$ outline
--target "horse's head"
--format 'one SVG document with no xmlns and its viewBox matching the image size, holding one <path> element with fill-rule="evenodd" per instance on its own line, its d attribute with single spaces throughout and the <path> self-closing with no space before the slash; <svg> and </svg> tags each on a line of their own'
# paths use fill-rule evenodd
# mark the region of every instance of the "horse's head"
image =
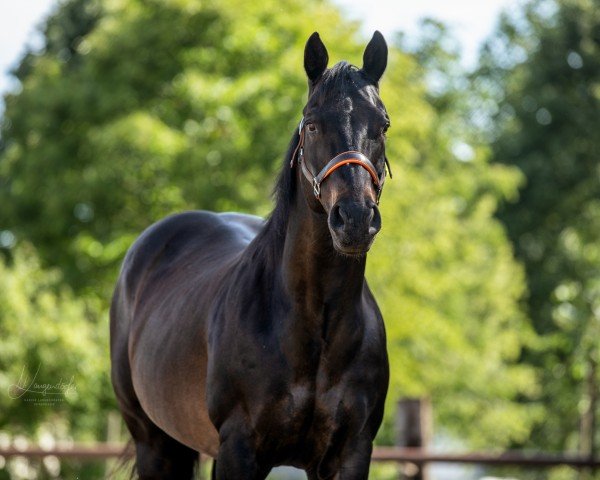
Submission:
<svg viewBox="0 0 600 480">
<path fill-rule="evenodd" d="M 388 50 L 385 40 L 379 32 L 375 32 L 364 53 L 362 69 L 342 62 L 327 70 L 328 53 L 316 31 L 309 39 L 305 48 L 304 66 L 309 80 L 309 95 L 300 129 L 300 140 L 298 152 L 298 162 L 306 181 L 302 181 L 304 194 L 312 210 L 326 213 L 329 228 L 335 249 L 341 253 L 351 255 L 362 255 L 368 251 L 381 225 L 378 203 L 386 172 L 385 135 L 390 120 L 379 96 L 378 83 L 386 67 Z"/>
</svg>

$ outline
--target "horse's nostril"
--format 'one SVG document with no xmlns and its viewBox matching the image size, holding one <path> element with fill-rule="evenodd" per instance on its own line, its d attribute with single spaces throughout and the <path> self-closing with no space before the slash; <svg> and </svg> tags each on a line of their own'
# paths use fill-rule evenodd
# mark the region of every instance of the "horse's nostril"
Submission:
<svg viewBox="0 0 600 480">
<path fill-rule="evenodd" d="M 351 219 L 351 218 L 348 211 L 345 209 L 341 207 L 339 207 L 339 214 L 344 224 L 348 224 Z"/>
<path fill-rule="evenodd" d="M 375 205 L 371 210 L 369 218 L 369 235 L 376 235 L 381 228 L 381 216 L 378 208 Z"/>
<path fill-rule="evenodd" d="M 375 215 L 375 207 L 371 208 L 368 215 L 367 221 L 371 226 L 374 217 Z"/>
<path fill-rule="evenodd" d="M 340 229 L 344 226 L 346 218 L 345 213 L 343 213 L 341 208 L 338 204 L 332 208 L 330 215 L 330 224 L 332 228 L 336 229 Z"/>
</svg>

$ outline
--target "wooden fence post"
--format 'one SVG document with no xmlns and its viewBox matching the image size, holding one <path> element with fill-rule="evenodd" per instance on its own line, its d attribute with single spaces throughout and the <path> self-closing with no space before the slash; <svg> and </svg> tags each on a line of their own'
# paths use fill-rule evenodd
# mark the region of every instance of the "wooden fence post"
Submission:
<svg viewBox="0 0 600 480">
<path fill-rule="evenodd" d="M 431 403 L 429 399 L 417 398 L 405 398 L 398 401 L 397 407 L 396 424 L 396 432 L 397 446 L 411 448 L 421 448 L 425 449 L 429 446 L 432 434 L 432 424 Z M 428 480 L 427 464 L 405 464 L 401 473 L 400 479 L 420 480 Z"/>
</svg>

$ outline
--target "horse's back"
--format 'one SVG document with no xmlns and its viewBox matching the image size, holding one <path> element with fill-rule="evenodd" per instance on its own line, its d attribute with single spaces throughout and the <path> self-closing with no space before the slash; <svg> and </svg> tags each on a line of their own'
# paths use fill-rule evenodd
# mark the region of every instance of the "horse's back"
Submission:
<svg viewBox="0 0 600 480">
<path fill-rule="evenodd" d="M 171 269 L 181 267 L 180 262 L 199 264 L 203 265 L 205 271 L 214 266 L 222 265 L 243 250 L 261 228 L 263 220 L 258 217 L 234 213 L 225 213 L 219 214 L 206 211 L 192 211 L 170 216 L 152 225 L 141 234 L 129 250 L 125 258 L 121 276 L 126 278 L 128 291 L 139 285 L 141 279 L 147 277 L 148 269 L 159 270 L 163 268 Z"/>
<path fill-rule="evenodd" d="M 145 230 L 131 247 L 125 258 L 111 307 L 111 352 L 115 389 L 121 404 L 139 404 L 154 423 L 177 440 L 195 439 L 184 443 L 193 448 L 214 454 L 216 434 L 203 407 L 205 397 L 206 359 L 207 351 L 206 318 L 222 283 L 240 255 L 263 225 L 263 220 L 257 217 L 233 213 L 218 214 L 204 211 L 193 211 L 167 217 Z M 198 407 L 194 413 L 186 411 L 189 404 L 194 404 Z M 198 399 L 194 402 L 184 401 L 191 395 Z M 171 408 L 163 408 L 168 401 Z M 173 390 L 182 394 L 173 396 Z M 158 392 L 155 385 L 163 387 Z"/>
</svg>

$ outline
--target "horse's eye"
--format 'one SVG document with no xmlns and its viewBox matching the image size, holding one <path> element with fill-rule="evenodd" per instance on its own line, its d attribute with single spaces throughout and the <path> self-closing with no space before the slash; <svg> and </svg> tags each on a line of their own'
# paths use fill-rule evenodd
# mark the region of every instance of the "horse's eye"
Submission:
<svg viewBox="0 0 600 480">
<path fill-rule="evenodd" d="M 390 126 L 390 124 L 388 123 L 386 124 L 382 127 L 382 133 L 384 136 L 387 132 Z"/>
<path fill-rule="evenodd" d="M 307 123 L 307 129 L 311 132 L 315 132 L 317 129 L 315 124 L 313 123 Z"/>
</svg>

